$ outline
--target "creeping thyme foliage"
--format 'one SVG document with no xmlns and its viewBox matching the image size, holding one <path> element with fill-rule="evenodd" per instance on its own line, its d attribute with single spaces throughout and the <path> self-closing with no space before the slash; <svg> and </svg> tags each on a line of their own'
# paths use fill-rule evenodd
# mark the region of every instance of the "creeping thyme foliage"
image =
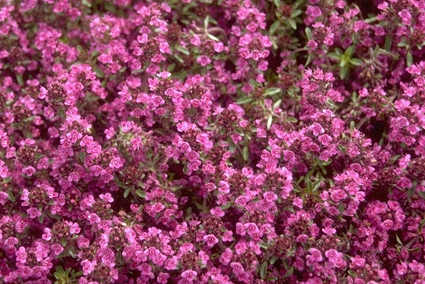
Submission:
<svg viewBox="0 0 425 284">
<path fill-rule="evenodd" d="M 425 283 L 425 69 L 425 0 L 387 0 L 373 1 L 325 0 L 0 0 L 0 283 L 24 284 L 108 284 L 165 283 L 252 284 L 259 283 L 320 284 Z"/>
</svg>

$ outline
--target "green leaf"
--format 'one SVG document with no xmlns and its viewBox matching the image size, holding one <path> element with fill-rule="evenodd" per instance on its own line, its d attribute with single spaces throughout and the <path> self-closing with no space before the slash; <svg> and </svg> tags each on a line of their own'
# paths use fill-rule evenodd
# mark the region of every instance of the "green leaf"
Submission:
<svg viewBox="0 0 425 284">
<path fill-rule="evenodd" d="M 75 253 L 72 248 L 68 250 L 69 255 L 74 258 L 76 258 L 77 257 Z"/>
<path fill-rule="evenodd" d="M 342 78 L 342 80 L 346 78 L 348 74 L 348 66 L 345 66 L 340 69 L 340 75 L 339 73 L 341 80 Z"/>
<path fill-rule="evenodd" d="M 60 266 L 56 266 L 55 268 L 56 272 L 60 273 L 61 274 L 65 272 L 62 266 L 58 265 Z"/>
<path fill-rule="evenodd" d="M 82 4 L 90 8 L 92 6 L 90 2 L 86 0 L 82 0 Z"/>
<path fill-rule="evenodd" d="M 62 279 L 62 275 L 60 273 L 56 272 L 54 272 L 54 277 L 58 280 Z M 55 284 L 56 284 L 56 282 L 58 283 L 62 283 L 58 281 L 55 282 Z"/>
<path fill-rule="evenodd" d="M 136 192 L 135 192 L 137 195 L 138 196 L 141 198 L 145 198 L 146 196 L 146 192 L 145 192 L 141 190 L 136 190 Z"/>
<path fill-rule="evenodd" d="M 91 55 L 91 59 L 96 58 L 100 53 L 100 51 L 96 50 L 94 50 Z"/>
<path fill-rule="evenodd" d="M 352 45 L 350 46 L 346 49 L 344 54 L 345 54 L 346 57 L 351 58 L 351 57 L 354 53 L 355 49 L 356 48 Z"/>
<path fill-rule="evenodd" d="M 274 4 L 277 5 L 275 6 L 279 8 L 281 4 L 281 1 L 279 0 L 274 0 Z"/>
<path fill-rule="evenodd" d="M 271 26 L 269 30 L 270 35 L 273 35 L 281 25 L 282 24 L 278 21 L 275 21 Z"/>
<path fill-rule="evenodd" d="M 339 67 L 343 68 L 344 67 L 346 66 L 349 60 L 350 59 L 345 56 L 343 56 L 340 61 Z"/>
<path fill-rule="evenodd" d="M 351 62 L 349 63 L 355 66 L 359 66 L 363 65 L 363 61 L 359 59 L 355 58 L 351 58 L 349 62 Z"/>
<path fill-rule="evenodd" d="M 287 20 L 289 24 L 292 28 L 292 29 L 296 30 L 297 28 L 296 22 L 294 20 L 290 18 L 287 19 Z"/>
<path fill-rule="evenodd" d="M 238 99 L 236 103 L 240 105 L 248 103 L 254 100 L 252 99 L 254 98 L 247 96 L 243 96 L 245 97 L 240 97 L 242 98 Z"/>
<path fill-rule="evenodd" d="M 407 52 L 406 59 L 406 63 L 409 68 L 411 66 L 413 62 L 413 58 L 411 52 L 409 52 L 411 51 Z"/>
<path fill-rule="evenodd" d="M 244 161 L 248 161 L 249 157 L 249 150 L 246 144 L 243 148 L 243 151 L 242 152 Z"/>
<path fill-rule="evenodd" d="M 327 174 L 327 171 L 324 167 L 321 160 L 317 159 L 317 162 L 320 168 L 325 175 Z M 319 185 L 320 187 L 320 182 L 318 183 Z M 314 189 L 313 190 L 314 192 Z"/>
<path fill-rule="evenodd" d="M 313 56 L 311 51 L 309 54 L 305 65 L 307 66 L 311 63 Z"/>
<path fill-rule="evenodd" d="M 99 67 L 95 65 L 94 67 L 93 65 L 93 69 L 96 74 L 98 78 L 104 78 L 104 73 Z"/>
<path fill-rule="evenodd" d="M 291 15 L 291 18 L 295 18 L 300 15 L 301 15 L 302 11 L 298 9 L 295 10 L 294 9 Z"/>
<path fill-rule="evenodd" d="M 339 54 L 341 58 L 343 55 L 344 54 L 340 48 L 336 48 L 335 51 L 335 52 L 338 56 Z"/>
<path fill-rule="evenodd" d="M 196 207 L 200 210 L 204 210 L 204 209 L 203 205 L 198 202 L 194 201 Z"/>
<path fill-rule="evenodd" d="M 218 42 L 219 41 L 220 41 L 218 38 L 213 35 L 209 34 L 207 34 L 208 37 L 213 40 Z"/>
<path fill-rule="evenodd" d="M 128 197 L 131 190 L 131 188 L 129 187 L 127 187 L 124 192 L 124 196 L 123 194 L 124 198 L 127 198 Z"/>
<path fill-rule="evenodd" d="M 145 71 L 144 69 L 136 69 L 131 72 L 133 74 L 137 74 L 141 73 Z"/>
<path fill-rule="evenodd" d="M 424 200 L 425 198 L 425 193 L 421 191 L 418 191 L 418 193 Z M 416 189 L 416 184 L 412 187 Z"/>
<path fill-rule="evenodd" d="M 258 82 L 253 79 L 250 79 L 250 84 L 253 88 L 257 88 L 261 87 L 261 83 Z"/>
<path fill-rule="evenodd" d="M 392 38 L 390 36 L 386 36 L 385 41 L 385 50 L 388 52 L 390 52 L 392 45 Z"/>
<path fill-rule="evenodd" d="M 229 144 L 229 151 L 232 153 L 234 153 L 235 149 L 236 151 L 236 146 L 232 139 L 229 137 L 228 137 L 227 141 Z"/>
<path fill-rule="evenodd" d="M 321 182 L 320 181 L 316 183 L 312 190 L 312 192 L 313 192 L 317 191 L 320 187 L 321 186 Z M 324 172 L 325 176 L 327 172 L 327 171 L 323 168 Z"/>
<path fill-rule="evenodd" d="M 281 90 L 280 88 L 272 87 L 273 88 L 269 88 L 265 91 L 264 95 L 269 96 L 276 95 L 274 94 L 278 94 L 282 91 Z"/>
<path fill-rule="evenodd" d="M 226 204 L 221 206 L 221 209 L 224 210 L 225 210 L 231 207 L 232 205 L 232 203 L 228 202 Z"/>
<path fill-rule="evenodd" d="M 397 44 L 397 47 L 407 47 L 409 44 L 404 40 L 403 40 Z"/>
<path fill-rule="evenodd" d="M 339 61 L 341 60 L 341 55 L 339 55 L 336 53 L 328 53 L 328 55 L 327 53 L 328 57 L 334 60 Z"/>
<path fill-rule="evenodd" d="M 267 262 L 263 262 L 261 267 L 260 270 L 260 275 L 261 279 L 265 279 L 267 274 L 268 263 Z"/>
<path fill-rule="evenodd" d="M 207 30 L 208 28 L 209 19 L 209 15 L 207 15 L 204 20 L 204 29 Z"/>
<path fill-rule="evenodd" d="M 82 164 L 83 162 L 84 164 L 86 153 L 82 151 L 81 150 L 78 154 L 78 157 Z"/>
<path fill-rule="evenodd" d="M 403 244 L 401 240 L 397 234 L 396 235 L 396 239 L 399 244 L 403 246 Z"/>
<path fill-rule="evenodd" d="M 270 115 L 267 121 L 267 129 L 269 130 L 271 128 L 273 121 L 273 117 L 271 116 Z"/>
<path fill-rule="evenodd" d="M 294 267 L 292 265 L 291 267 L 286 273 L 283 277 L 283 278 L 287 278 L 291 276 L 292 276 L 292 275 L 294 271 Z"/>
<path fill-rule="evenodd" d="M 274 110 L 278 108 L 282 102 L 282 100 L 280 99 L 274 103 L 273 108 Z"/>
<path fill-rule="evenodd" d="M 83 48 L 81 45 L 77 45 L 77 49 L 79 53 L 79 54 L 84 53 L 84 49 Z"/>
<path fill-rule="evenodd" d="M 45 215 L 43 212 L 38 218 L 38 219 L 41 225 L 44 221 Z"/>
<path fill-rule="evenodd" d="M 275 281 L 279 279 L 278 278 L 273 276 L 271 277 L 267 277 L 267 279 L 266 280 L 270 282 L 277 282 Z"/>
<path fill-rule="evenodd" d="M 83 271 L 77 271 L 79 272 L 74 272 L 71 274 L 73 278 L 75 278 L 83 275 Z"/>
<path fill-rule="evenodd" d="M 270 264 L 272 265 L 279 259 L 276 257 L 272 257 L 270 260 Z"/>
<path fill-rule="evenodd" d="M 190 53 L 187 49 L 181 48 L 183 47 L 178 46 L 176 49 L 186 55 L 190 55 Z"/>
<path fill-rule="evenodd" d="M 16 73 L 16 78 L 19 85 L 22 86 L 24 85 L 23 78 L 22 79 L 22 74 Z"/>
<path fill-rule="evenodd" d="M 7 178 L 2 179 L 2 184 L 8 183 L 12 178 L 11 177 L 7 177 Z"/>
<path fill-rule="evenodd" d="M 313 189 L 313 187 L 312 183 L 310 179 L 309 179 L 307 180 L 306 181 L 308 193 L 309 191 L 311 193 Z"/>
<path fill-rule="evenodd" d="M 305 30 L 306 35 L 308 40 L 310 40 L 312 37 L 311 29 L 307 27 Z"/>
<path fill-rule="evenodd" d="M 8 198 L 11 202 L 15 202 L 16 200 L 16 199 L 13 194 L 11 190 L 9 190 L 8 193 Z"/>
<path fill-rule="evenodd" d="M 287 117 L 286 120 L 292 123 L 295 123 L 299 121 L 294 117 Z"/>
<path fill-rule="evenodd" d="M 404 247 L 407 249 L 409 249 L 413 244 L 414 243 L 417 241 L 418 237 L 418 236 L 414 238 Z"/>
</svg>

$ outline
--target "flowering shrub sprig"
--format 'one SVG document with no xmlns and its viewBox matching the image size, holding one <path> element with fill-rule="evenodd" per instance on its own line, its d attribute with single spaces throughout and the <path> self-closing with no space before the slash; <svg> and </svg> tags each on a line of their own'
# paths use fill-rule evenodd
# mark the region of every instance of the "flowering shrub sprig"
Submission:
<svg viewBox="0 0 425 284">
<path fill-rule="evenodd" d="M 130 0 L 23 0 L 0 0 L 0 282 L 17 284 L 184 283 L 354 283 L 425 283 L 425 109 L 423 103 L 425 96 L 425 0 L 354 1 L 336 0 Z"/>
</svg>

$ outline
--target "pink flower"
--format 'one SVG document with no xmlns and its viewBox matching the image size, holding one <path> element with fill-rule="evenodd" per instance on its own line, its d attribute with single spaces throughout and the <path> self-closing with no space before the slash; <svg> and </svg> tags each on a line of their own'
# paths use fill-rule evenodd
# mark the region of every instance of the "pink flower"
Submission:
<svg viewBox="0 0 425 284">
<path fill-rule="evenodd" d="M 211 214 L 217 217 L 223 217 L 225 214 L 223 210 L 222 211 L 221 207 L 216 207 L 210 210 Z"/>
<path fill-rule="evenodd" d="M 69 228 L 69 233 L 72 234 L 76 234 L 80 233 L 81 230 L 78 224 L 77 223 L 73 223 Z"/>
<path fill-rule="evenodd" d="M 221 253 L 220 259 L 219 259 L 222 264 L 227 265 L 229 264 L 233 257 L 233 253 L 231 249 L 227 248 L 226 248 L 222 254 Z"/>
<path fill-rule="evenodd" d="M 199 46 L 201 43 L 201 41 L 198 35 L 195 34 L 191 40 L 191 43 L 196 46 Z"/>
<path fill-rule="evenodd" d="M 381 227 L 386 230 L 390 230 L 393 226 L 393 224 L 394 224 L 392 220 L 387 219 L 381 223 Z"/>
<path fill-rule="evenodd" d="M 109 167 L 117 169 L 121 168 L 123 166 L 123 162 L 121 158 L 117 157 L 113 158 L 110 162 Z"/>
<path fill-rule="evenodd" d="M 196 277 L 197 276 L 197 272 L 193 270 L 188 270 L 184 271 L 181 275 L 183 278 L 189 281 L 193 281 Z"/>
<path fill-rule="evenodd" d="M 310 260 L 314 262 L 319 262 L 323 260 L 323 258 L 320 250 L 313 248 L 311 248 L 308 250 L 311 255 Z"/>
<path fill-rule="evenodd" d="M 256 224 L 254 223 L 247 223 L 245 224 L 244 225 L 244 226 L 247 232 L 250 236 L 253 236 L 254 234 L 259 232 L 259 230 Z"/>
<path fill-rule="evenodd" d="M 143 263 L 140 268 L 141 274 L 144 275 L 151 275 L 152 271 L 152 267 L 147 263 Z"/>
<path fill-rule="evenodd" d="M 99 197 L 100 198 L 105 201 L 109 203 L 111 203 L 115 200 L 114 199 L 111 195 L 110 193 L 105 193 L 107 194 L 100 194 Z"/>
<path fill-rule="evenodd" d="M 303 199 L 299 197 L 296 197 L 295 199 L 294 197 L 293 204 L 294 205 L 300 209 L 304 208 L 303 207 Z"/>
<path fill-rule="evenodd" d="M 94 213 L 90 213 L 88 216 L 88 219 L 89 223 L 93 225 L 94 224 L 98 224 L 101 220 L 98 215 Z"/>
<path fill-rule="evenodd" d="M 49 228 L 45 228 L 44 230 L 44 234 L 42 236 L 43 239 L 47 241 L 49 241 L 52 237 L 53 236 L 50 229 Z"/>
<path fill-rule="evenodd" d="M 0 176 L 1 178 L 5 178 L 7 177 L 9 173 L 8 168 L 7 166 L 0 166 Z"/>
<path fill-rule="evenodd" d="M 16 256 L 16 260 L 21 263 L 23 264 L 26 263 L 27 258 L 27 254 L 24 247 L 20 246 L 22 247 L 19 247 L 18 252 L 17 250 L 15 254 Z"/>
<path fill-rule="evenodd" d="M 203 240 L 207 242 L 208 247 L 213 247 L 214 245 L 218 243 L 218 239 L 212 234 L 208 234 L 210 235 L 205 235 L 203 238 Z"/>
<path fill-rule="evenodd" d="M 99 61 L 104 64 L 111 63 L 112 63 L 112 57 L 110 55 L 106 54 L 101 54 L 98 58 Z"/>
<path fill-rule="evenodd" d="M 408 271 L 408 267 L 406 263 L 404 262 L 400 264 L 396 264 L 397 272 L 400 276 L 405 275 Z"/>
<path fill-rule="evenodd" d="M 231 231 L 225 231 L 222 236 L 222 241 L 225 242 L 229 242 L 233 240 L 233 232 Z"/>
<path fill-rule="evenodd" d="M 365 259 L 360 257 L 361 256 L 356 255 L 355 257 L 351 258 L 351 262 L 352 262 L 351 266 L 354 268 L 360 268 L 364 267 L 364 266 L 366 262 L 366 260 Z"/>
<path fill-rule="evenodd" d="M 209 139 L 208 134 L 204 133 L 203 133 L 196 135 L 196 141 L 201 144 L 205 148 L 203 149 L 210 150 L 212 148 L 213 144 Z"/>
<path fill-rule="evenodd" d="M 28 176 L 29 177 L 31 177 L 35 172 L 36 174 L 36 171 L 34 167 L 30 166 L 27 166 L 29 167 L 24 167 L 26 168 L 22 169 L 22 173 Z"/>
<path fill-rule="evenodd" d="M 245 272 L 245 271 L 242 265 L 238 262 L 232 262 L 230 265 L 233 270 L 233 274 L 234 272 L 236 276 L 240 275 Z"/>
<path fill-rule="evenodd" d="M 153 205 L 153 210 L 157 213 L 161 212 L 165 207 L 165 206 L 160 203 L 157 203 Z"/>
<path fill-rule="evenodd" d="M 26 211 L 30 216 L 31 220 L 32 219 L 36 218 L 42 215 L 42 213 L 36 208 L 32 207 L 30 208 L 26 210 L 28 211 Z"/>
<path fill-rule="evenodd" d="M 65 249 L 59 244 L 55 243 L 56 244 L 51 245 L 51 247 L 50 247 L 54 255 L 57 256 Z"/>
<path fill-rule="evenodd" d="M 330 249 L 325 252 L 325 256 L 327 257 L 329 261 L 335 265 L 339 263 L 341 261 L 343 261 L 343 257 L 342 253 L 339 252 L 334 249 Z"/>
<path fill-rule="evenodd" d="M 96 260 L 90 261 L 86 259 L 82 261 L 81 262 L 81 267 L 82 265 L 84 275 L 87 275 L 91 273 L 95 268 L 97 264 L 97 262 Z"/>
<path fill-rule="evenodd" d="M 166 284 L 168 282 L 168 278 L 171 276 L 167 273 L 160 272 L 157 278 L 158 283 L 162 284 Z"/>
<path fill-rule="evenodd" d="M 331 199 L 335 202 L 337 203 L 342 200 L 346 198 L 347 196 L 347 195 L 344 190 L 338 189 L 334 189 L 336 190 L 332 190 L 331 195 Z"/>
<path fill-rule="evenodd" d="M 407 9 L 403 9 L 405 10 L 400 11 L 398 14 L 402 20 L 403 24 L 410 26 L 412 17 L 410 13 Z"/>
<path fill-rule="evenodd" d="M 277 195 L 275 193 L 271 192 L 266 192 L 262 194 L 264 195 L 263 196 L 266 201 L 271 203 L 272 202 L 273 202 L 278 199 Z"/>
<path fill-rule="evenodd" d="M 165 268 L 167 270 L 172 270 L 176 269 L 178 264 L 178 260 L 176 256 L 174 256 L 165 261 L 164 269 Z"/>
<path fill-rule="evenodd" d="M 407 189 L 412 187 L 412 183 L 411 182 L 408 178 L 404 177 L 402 177 L 398 180 L 397 185 L 397 186 L 401 188 L 405 188 Z"/>
<path fill-rule="evenodd" d="M 335 234 L 336 233 L 336 229 L 328 227 L 324 228 L 322 228 L 322 233 L 323 231 L 326 235 L 331 236 Z"/>
<path fill-rule="evenodd" d="M 115 131 L 113 127 L 109 127 L 111 128 L 105 129 L 104 133 L 106 134 L 106 138 L 109 140 L 115 135 Z"/>
<path fill-rule="evenodd" d="M 206 66 L 211 63 L 211 59 L 208 57 L 204 55 L 203 55 L 199 57 L 198 56 L 197 62 L 202 66 Z"/>
</svg>

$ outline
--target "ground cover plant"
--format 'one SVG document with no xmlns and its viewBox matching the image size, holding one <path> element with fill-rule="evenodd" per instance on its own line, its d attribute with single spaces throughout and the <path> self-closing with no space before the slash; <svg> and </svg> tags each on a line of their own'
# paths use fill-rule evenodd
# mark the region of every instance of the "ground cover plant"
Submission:
<svg viewBox="0 0 425 284">
<path fill-rule="evenodd" d="M 346 1 L 342 0 L 164 0 L 153 1 L 123 0 L 0 0 L 0 283 L 26 284 L 193 283 L 340 283 L 398 283 L 425 284 L 425 106 L 425 0 Z"/>
</svg>

